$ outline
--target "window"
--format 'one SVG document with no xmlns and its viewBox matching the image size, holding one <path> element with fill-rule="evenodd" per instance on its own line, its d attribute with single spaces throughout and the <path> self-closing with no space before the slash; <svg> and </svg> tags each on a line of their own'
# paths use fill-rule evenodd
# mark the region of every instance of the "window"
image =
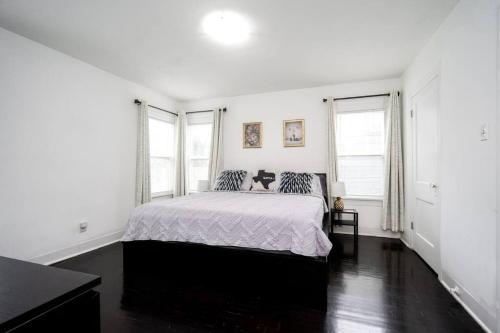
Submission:
<svg viewBox="0 0 500 333">
<path fill-rule="evenodd" d="M 384 184 L 384 174 L 385 126 L 385 97 L 368 98 L 336 101 L 337 121 L 337 137 L 339 180 L 344 182 L 346 187 L 346 197 L 370 197 L 379 198 L 383 196 Z"/>
<path fill-rule="evenodd" d="M 211 140 L 212 131 L 213 113 L 211 112 L 205 112 L 203 113 L 198 113 L 188 114 L 187 121 L 186 151 L 187 159 L 187 172 L 189 192 L 198 192 L 198 180 L 208 180 L 208 174 Z"/>
<path fill-rule="evenodd" d="M 175 144 L 175 128 L 174 126 L 175 120 L 174 116 L 164 112 L 154 110 L 149 110 L 149 126 L 150 148 L 151 193 L 153 197 L 168 195 L 173 193 L 174 180 L 175 160 L 174 156 L 175 152 L 174 146 Z"/>
</svg>

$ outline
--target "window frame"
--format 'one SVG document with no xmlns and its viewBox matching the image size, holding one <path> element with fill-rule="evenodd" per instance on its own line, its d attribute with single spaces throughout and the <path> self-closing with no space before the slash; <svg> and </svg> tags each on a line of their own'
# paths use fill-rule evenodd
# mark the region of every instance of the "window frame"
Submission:
<svg viewBox="0 0 500 333">
<path fill-rule="evenodd" d="M 364 113 L 371 112 L 383 112 L 384 114 L 383 142 L 384 150 L 379 154 L 341 154 L 337 148 L 337 160 L 341 157 L 381 157 L 383 166 L 382 175 L 383 186 L 381 195 L 353 195 L 353 194 L 344 196 L 343 199 L 348 200 L 382 201 L 384 196 L 385 186 L 385 173 L 386 151 L 385 153 L 387 126 L 387 115 L 388 117 L 387 108 L 388 99 L 386 96 L 380 97 L 358 98 L 347 100 L 343 100 L 336 102 L 335 109 L 336 139 L 336 143 L 340 141 L 338 136 L 339 130 L 339 120 L 338 115 L 341 114 Z M 337 104 L 349 104 L 353 104 L 354 109 L 347 109 L 343 110 Z M 340 175 L 340 168 L 337 169 Z"/>
<path fill-rule="evenodd" d="M 189 146 L 190 142 L 188 142 L 190 126 L 203 125 L 209 125 L 213 126 L 213 112 L 208 111 L 206 112 L 192 113 L 188 113 L 186 119 L 186 167 L 187 189 L 187 193 L 196 193 L 200 192 L 197 189 L 193 190 L 190 185 L 190 169 L 191 161 L 207 161 L 209 164 L 211 152 L 212 147 L 210 142 L 209 152 L 207 157 L 193 156 L 192 158 L 189 154 Z M 211 142 L 211 137 L 213 134 L 212 132 L 209 138 Z M 209 176 L 207 170 L 207 178 Z"/>
<path fill-rule="evenodd" d="M 152 155 L 151 152 L 149 157 L 150 167 L 150 174 L 151 172 L 151 160 L 154 158 L 158 159 L 162 159 L 172 161 L 173 165 L 174 165 L 172 179 L 174 180 L 174 184 L 172 184 L 172 191 L 165 191 L 153 192 L 151 189 L 151 199 L 170 196 L 168 197 L 173 197 L 174 190 L 175 186 L 175 167 L 176 157 L 175 155 L 176 147 L 175 128 L 177 120 L 175 116 L 168 114 L 165 112 L 148 108 L 148 123 L 150 119 L 164 122 L 172 125 L 174 130 L 174 136 L 173 149 L 174 153 L 173 156 L 168 156 Z M 150 142 L 152 137 L 149 137 Z"/>
<path fill-rule="evenodd" d="M 155 198 L 164 197 L 168 196 L 173 197 L 173 189 L 170 191 L 165 191 L 155 192 L 151 191 L 151 198 Z M 150 156 L 150 160 L 153 158 L 164 159 L 171 160 L 174 162 L 174 166 L 175 164 L 175 158 L 170 157 L 158 156 Z M 174 176 L 175 174 L 175 167 L 174 168 Z M 173 188 L 175 185 L 174 183 Z"/>
</svg>

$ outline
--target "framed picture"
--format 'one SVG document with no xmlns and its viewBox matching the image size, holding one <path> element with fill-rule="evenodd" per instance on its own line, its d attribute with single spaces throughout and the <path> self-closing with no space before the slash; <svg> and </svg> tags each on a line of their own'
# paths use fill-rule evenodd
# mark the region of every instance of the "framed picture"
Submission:
<svg viewBox="0 0 500 333">
<path fill-rule="evenodd" d="M 303 147 L 305 144 L 305 123 L 304 119 L 297 119 L 293 120 L 283 120 L 283 143 L 284 147 Z"/>
<path fill-rule="evenodd" d="M 263 127 L 261 122 L 255 122 L 251 123 L 243 123 L 243 148 L 262 148 L 262 129 Z"/>
</svg>

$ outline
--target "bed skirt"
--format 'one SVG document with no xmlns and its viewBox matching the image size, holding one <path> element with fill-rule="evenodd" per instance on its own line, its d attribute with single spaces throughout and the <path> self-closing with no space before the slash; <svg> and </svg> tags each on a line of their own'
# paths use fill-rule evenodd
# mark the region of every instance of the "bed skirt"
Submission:
<svg viewBox="0 0 500 333">
<path fill-rule="evenodd" d="M 288 251 L 270 251 L 244 248 L 213 246 L 193 243 L 141 240 L 123 242 L 124 286 L 127 291 L 159 293 L 173 288 L 206 287 L 241 296 L 249 295 L 270 301 L 309 307 L 321 310 L 326 310 L 329 273 L 328 257 L 309 257 L 294 254 Z"/>
</svg>

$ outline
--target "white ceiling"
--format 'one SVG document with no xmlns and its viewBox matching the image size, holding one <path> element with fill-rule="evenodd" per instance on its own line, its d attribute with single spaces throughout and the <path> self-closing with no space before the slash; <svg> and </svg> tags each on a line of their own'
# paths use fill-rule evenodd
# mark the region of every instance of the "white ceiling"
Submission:
<svg viewBox="0 0 500 333">
<path fill-rule="evenodd" d="M 181 101 L 219 96 L 230 96 L 286 89 L 310 87 L 343 82 L 398 77 L 459 0 L 119 0 L 80 0 L 76 1 L 58 0 L 0 0 L 0 26 L 130 80 L 161 91 Z M 254 30 L 247 44 L 237 46 L 223 46 L 215 43 L 201 31 L 201 19 L 210 11 L 228 8 L 247 17 Z"/>
</svg>

